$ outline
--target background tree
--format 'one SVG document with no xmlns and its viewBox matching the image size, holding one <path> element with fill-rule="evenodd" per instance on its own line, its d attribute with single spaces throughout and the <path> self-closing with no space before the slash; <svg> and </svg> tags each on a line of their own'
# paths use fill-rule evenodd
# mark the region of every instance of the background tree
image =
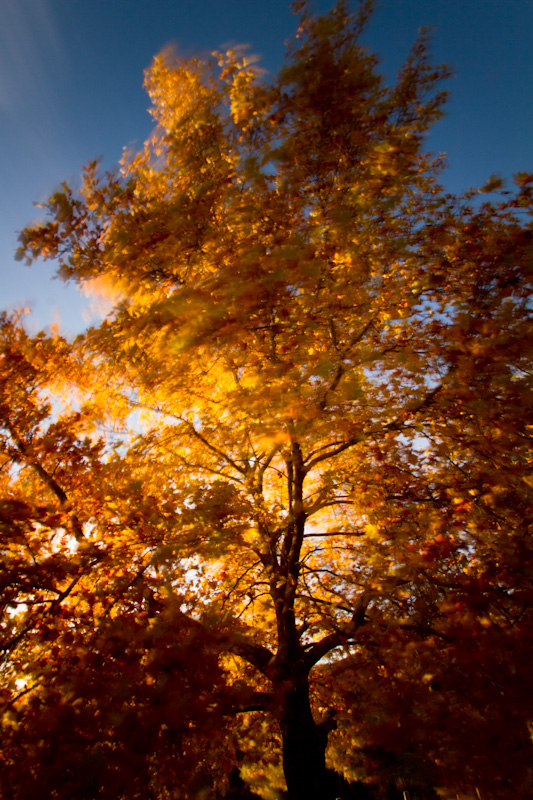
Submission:
<svg viewBox="0 0 533 800">
<path fill-rule="evenodd" d="M 157 127 L 141 152 L 125 156 L 119 173 L 100 176 L 95 162 L 86 167 L 79 193 L 64 184 L 48 203 L 50 221 L 22 232 L 20 256 L 57 258 L 60 276 L 105 291 L 114 301 L 113 314 L 70 346 L 58 339 L 30 338 L 6 320 L 4 426 L 5 523 L 8 545 L 5 638 L 9 741 L 6 769 L 18 769 L 17 745 L 28 747 L 38 706 L 38 729 L 59 726 L 54 759 L 86 743 L 94 758 L 106 758 L 86 796 L 194 796 L 205 785 L 224 793 L 234 764 L 257 790 L 274 797 L 279 736 L 288 798 L 386 796 L 484 791 L 496 799 L 531 791 L 527 657 L 531 631 L 531 305 L 531 176 L 517 175 L 518 191 L 487 200 L 473 192 L 456 199 L 437 184 L 442 162 L 423 152 L 423 136 L 440 114 L 445 95 L 436 89 L 448 70 L 429 65 L 426 37 L 419 38 L 393 86 L 387 87 L 359 39 L 371 9 L 365 2 L 354 15 L 341 2 L 327 15 L 314 19 L 302 5 L 297 35 L 277 77 L 267 79 L 241 51 L 231 51 L 206 62 L 162 54 L 145 76 Z M 105 700 L 101 677 L 79 678 L 101 658 L 125 674 Z M 51 390 L 77 386 L 79 407 L 74 413 L 45 403 Z M 220 717 L 227 720 L 217 759 L 203 749 Z M 134 777 L 120 766 L 131 751 L 142 754 L 144 768 Z M 4 796 L 25 797 L 22 780 Z M 37 742 L 35 768 L 49 758 Z M 58 712 L 58 694 L 71 710 Z"/>
</svg>

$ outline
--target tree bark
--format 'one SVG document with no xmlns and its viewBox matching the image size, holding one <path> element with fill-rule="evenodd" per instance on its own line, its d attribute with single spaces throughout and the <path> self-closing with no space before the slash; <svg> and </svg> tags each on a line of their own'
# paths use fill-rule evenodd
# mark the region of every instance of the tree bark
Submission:
<svg viewBox="0 0 533 800">
<path fill-rule="evenodd" d="M 280 699 L 280 716 L 279 720 L 282 736 L 283 758 L 283 766 L 287 789 L 287 800 L 359 800 L 370 800 L 372 793 L 364 784 L 349 784 L 339 775 L 326 767 L 326 748 L 330 727 L 316 723 L 312 714 L 309 696 L 309 684 L 306 672 L 295 680 L 282 682 L 274 691 Z"/>
<path fill-rule="evenodd" d="M 326 751 L 329 727 L 315 723 L 311 709 L 309 693 L 309 672 L 316 662 L 341 641 L 336 634 L 334 639 L 324 638 L 325 646 L 307 655 L 302 647 L 296 622 L 295 605 L 296 589 L 299 583 L 301 567 L 300 560 L 307 516 L 304 505 L 303 484 L 307 473 L 300 444 L 293 438 L 289 452 L 285 454 L 289 519 L 278 555 L 273 555 L 270 562 L 277 567 L 271 581 L 271 594 L 276 614 L 278 649 L 268 677 L 272 680 L 282 737 L 283 765 L 289 800 L 333 800 L 350 797 L 354 800 L 365 800 L 369 797 L 363 786 L 360 794 L 355 787 L 348 787 L 341 777 L 326 767 Z M 361 621 L 359 608 L 350 629 L 354 631 Z"/>
<path fill-rule="evenodd" d="M 281 714 L 280 723 L 283 747 L 283 765 L 289 800 L 310 800 L 315 797 L 324 800 L 336 800 L 336 778 L 326 767 L 325 754 L 328 734 L 313 719 L 309 698 L 309 689 L 307 681 L 303 679 L 292 686 L 281 687 Z"/>
</svg>

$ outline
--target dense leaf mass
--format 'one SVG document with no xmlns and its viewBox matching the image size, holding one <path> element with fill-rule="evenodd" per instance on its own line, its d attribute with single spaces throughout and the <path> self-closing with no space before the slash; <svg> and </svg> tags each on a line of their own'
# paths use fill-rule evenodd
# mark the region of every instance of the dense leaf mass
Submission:
<svg viewBox="0 0 533 800">
<path fill-rule="evenodd" d="M 2 317 L 0 332 L 1 619 L 3 731 L 0 791 L 5 800 L 105 798 L 263 798 L 512 798 L 533 794 L 531 727 L 533 566 L 531 449 L 533 176 L 519 174 L 512 192 L 493 177 L 483 190 L 455 197 L 438 184 L 442 160 L 424 152 L 424 135 L 441 113 L 447 69 L 430 65 L 425 34 L 417 41 L 392 87 L 359 39 L 372 9 L 366 2 L 353 14 L 343 2 L 317 19 L 300 2 L 298 30 L 279 75 L 269 77 L 239 48 L 204 61 L 164 52 L 145 75 L 156 128 L 140 153 L 126 153 L 117 173 L 100 175 L 96 162 L 87 165 L 79 191 L 64 184 L 48 201 L 49 220 L 21 232 L 20 258 L 56 258 L 60 276 L 103 294 L 113 309 L 102 323 L 69 343 L 56 334 L 29 336 L 18 318 Z"/>
</svg>

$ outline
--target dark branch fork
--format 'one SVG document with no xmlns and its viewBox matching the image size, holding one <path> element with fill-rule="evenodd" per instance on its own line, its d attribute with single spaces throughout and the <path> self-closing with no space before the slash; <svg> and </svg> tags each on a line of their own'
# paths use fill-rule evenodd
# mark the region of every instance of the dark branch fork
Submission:
<svg viewBox="0 0 533 800">
<path fill-rule="evenodd" d="M 47 471 L 33 453 L 31 444 L 25 441 L 12 425 L 8 422 L 4 421 L 4 425 L 9 432 L 17 448 L 26 462 L 44 482 L 55 496 L 63 508 L 68 508 L 69 504 L 69 499 L 67 494 L 55 479 L 51 473 Z M 70 514 L 73 534 L 78 542 L 83 541 L 85 537 L 82 526 L 78 518 L 75 514 Z"/>
</svg>

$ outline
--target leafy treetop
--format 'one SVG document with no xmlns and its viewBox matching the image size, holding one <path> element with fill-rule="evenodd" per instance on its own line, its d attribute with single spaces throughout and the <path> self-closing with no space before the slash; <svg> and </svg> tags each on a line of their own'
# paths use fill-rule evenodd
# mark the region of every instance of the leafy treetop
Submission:
<svg viewBox="0 0 533 800">
<path fill-rule="evenodd" d="M 109 762 L 121 787 L 110 796 L 194 796 L 169 766 L 182 747 L 181 775 L 224 789 L 234 764 L 264 796 L 276 786 L 279 748 L 289 798 L 349 796 L 332 771 L 358 783 L 357 798 L 385 792 L 483 791 L 502 798 L 530 787 L 526 664 L 531 630 L 531 350 L 532 176 L 518 175 L 516 193 L 489 182 L 495 197 L 448 195 L 437 181 L 443 162 L 424 152 L 424 134 L 440 115 L 446 95 L 437 88 L 449 70 L 430 65 L 425 34 L 415 44 L 393 87 L 386 85 L 360 39 L 372 6 L 364 2 L 353 15 L 343 2 L 318 19 L 302 4 L 297 33 L 279 75 L 269 78 L 238 48 L 205 61 L 164 52 L 145 75 L 157 128 L 140 153 L 125 154 L 118 173 L 100 175 L 95 161 L 87 166 L 78 193 L 65 184 L 48 201 L 49 221 L 21 233 L 20 258 L 57 258 L 60 276 L 105 291 L 114 302 L 114 313 L 71 345 L 57 337 L 32 339 L 6 319 L 2 394 L 6 536 L 11 537 L 8 600 L 6 635 L 11 690 L 24 674 L 25 687 L 12 703 L 49 708 L 51 694 L 81 696 L 86 691 L 63 676 L 73 650 L 111 652 L 126 672 L 125 688 L 113 691 L 113 704 L 127 694 L 140 738 L 133 741 L 104 720 L 82 723 L 95 753 L 112 737 L 146 758 L 135 780 L 119 757 Z M 54 412 L 46 394 L 64 385 L 78 387 L 80 410 Z M 217 714 L 229 722 L 218 760 L 200 755 Z M 163 716 L 148 714 L 155 697 L 174 697 L 192 685 L 187 705 Z M 133 645 L 124 655 L 114 622 L 131 626 Z M 486 735 L 505 721 L 514 750 Z M 59 642 L 51 671 L 43 625 Z M 198 644 L 191 676 L 189 637 Z M 90 703 L 103 708 L 100 683 Z M 84 654 L 82 670 L 96 669 Z M 280 727 L 266 733 L 265 718 Z M 98 790 L 111 779 L 104 769 Z M 46 760 L 35 744 L 36 764 Z"/>
</svg>

